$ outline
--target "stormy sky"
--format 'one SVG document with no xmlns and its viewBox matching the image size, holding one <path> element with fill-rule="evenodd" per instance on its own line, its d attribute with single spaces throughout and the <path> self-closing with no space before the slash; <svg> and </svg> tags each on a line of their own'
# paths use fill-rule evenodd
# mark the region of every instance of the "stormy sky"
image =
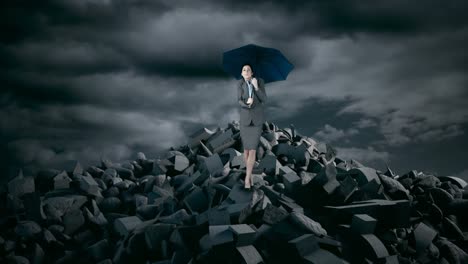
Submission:
<svg viewBox="0 0 468 264">
<path fill-rule="evenodd" d="M 338 150 L 338 157 L 357 160 L 367 165 L 384 171 L 387 163 L 398 175 L 414 169 L 438 175 L 454 175 L 468 178 L 467 148 L 468 110 L 466 103 L 468 96 L 468 56 L 466 50 L 468 35 L 468 2 L 461 0 L 447 2 L 432 0 L 423 2 L 398 0 L 390 1 L 254 1 L 132 0 L 126 1 L 96 0 L 8 1 L 0 11 L 0 75 L 2 86 L 0 97 L 1 147 L 2 181 L 11 178 L 20 167 L 30 174 L 37 168 L 58 167 L 66 160 L 78 160 L 86 166 L 98 164 L 102 155 L 116 162 L 135 158 L 137 152 L 142 151 L 150 158 L 155 158 L 164 150 L 186 143 L 190 134 L 200 128 L 224 128 L 239 117 L 234 79 L 222 71 L 222 52 L 251 43 L 279 49 L 295 67 L 286 80 L 267 84 L 267 120 L 283 128 L 293 124 L 300 134 L 331 144 Z"/>
</svg>

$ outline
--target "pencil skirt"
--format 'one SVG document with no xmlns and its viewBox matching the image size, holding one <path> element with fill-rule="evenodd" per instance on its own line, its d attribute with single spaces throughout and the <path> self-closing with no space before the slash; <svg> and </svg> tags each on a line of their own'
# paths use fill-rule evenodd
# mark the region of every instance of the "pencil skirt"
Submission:
<svg viewBox="0 0 468 264">
<path fill-rule="evenodd" d="M 247 149 L 252 150 L 257 150 L 257 149 L 262 131 L 262 125 L 253 126 L 252 123 L 248 126 L 240 126 L 240 134 L 244 150 Z"/>
</svg>

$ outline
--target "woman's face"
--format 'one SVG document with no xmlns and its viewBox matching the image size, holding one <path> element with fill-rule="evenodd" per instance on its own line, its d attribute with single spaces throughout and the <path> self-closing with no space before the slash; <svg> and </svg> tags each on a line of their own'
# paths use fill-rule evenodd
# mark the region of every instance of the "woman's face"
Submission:
<svg viewBox="0 0 468 264">
<path fill-rule="evenodd" d="M 252 70 L 249 65 L 244 65 L 242 69 L 242 73 L 241 73 L 244 79 L 250 79 L 252 78 L 252 74 L 253 74 Z"/>
</svg>

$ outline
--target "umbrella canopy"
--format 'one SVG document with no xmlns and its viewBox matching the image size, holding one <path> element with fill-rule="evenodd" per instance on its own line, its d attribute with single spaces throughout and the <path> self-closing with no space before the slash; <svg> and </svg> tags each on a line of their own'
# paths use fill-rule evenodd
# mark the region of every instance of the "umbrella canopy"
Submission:
<svg viewBox="0 0 468 264">
<path fill-rule="evenodd" d="M 279 50 L 260 46 L 252 44 L 250 44 L 231 50 L 227 51 L 223 53 L 223 70 L 227 73 L 233 76 L 238 80 L 242 78 L 241 72 L 243 65 L 248 64 L 252 65 L 254 76 L 262 78 L 266 83 L 275 81 L 286 80 L 287 76 L 294 67 Z"/>
</svg>

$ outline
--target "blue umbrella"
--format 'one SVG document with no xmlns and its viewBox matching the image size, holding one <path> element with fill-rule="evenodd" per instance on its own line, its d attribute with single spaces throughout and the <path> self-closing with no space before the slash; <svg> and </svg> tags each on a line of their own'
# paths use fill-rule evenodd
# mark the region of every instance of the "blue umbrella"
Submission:
<svg viewBox="0 0 468 264">
<path fill-rule="evenodd" d="M 233 76 L 238 80 L 242 78 L 241 72 L 243 65 L 248 64 L 252 65 L 254 74 L 255 77 L 259 77 L 263 79 L 265 83 L 283 80 L 286 80 L 287 76 L 294 67 L 278 49 L 263 47 L 253 44 L 249 44 L 232 50 L 227 51 L 223 53 L 223 70 L 227 73 Z"/>
</svg>

